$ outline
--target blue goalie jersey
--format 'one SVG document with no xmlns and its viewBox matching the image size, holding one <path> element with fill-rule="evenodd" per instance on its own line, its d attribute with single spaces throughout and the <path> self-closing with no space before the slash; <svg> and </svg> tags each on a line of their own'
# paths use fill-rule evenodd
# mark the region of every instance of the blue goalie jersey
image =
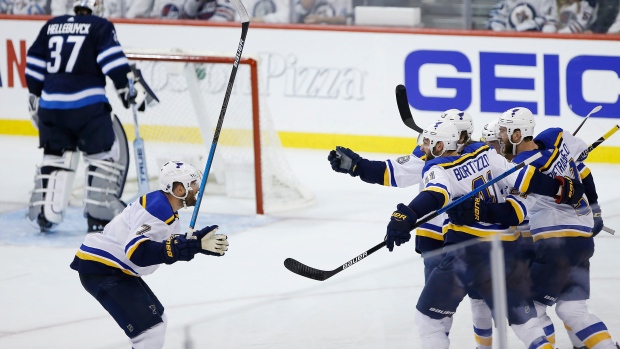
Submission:
<svg viewBox="0 0 620 349">
<path fill-rule="evenodd" d="M 112 23 L 103 18 L 92 15 L 66 16 L 54 17 L 44 25 L 35 41 L 28 51 L 25 74 L 30 93 L 40 96 L 40 108 L 51 109 L 74 109 L 101 102 L 108 103 L 105 93 L 106 75 L 110 76 L 117 89 L 127 87 L 127 74 L 130 70 L 128 61 L 117 39 L 115 29 Z"/>
</svg>

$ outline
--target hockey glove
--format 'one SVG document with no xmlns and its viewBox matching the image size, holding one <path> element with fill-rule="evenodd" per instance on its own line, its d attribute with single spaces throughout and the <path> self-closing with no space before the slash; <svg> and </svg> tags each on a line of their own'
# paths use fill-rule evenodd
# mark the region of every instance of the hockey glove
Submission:
<svg viewBox="0 0 620 349">
<path fill-rule="evenodd" d="M 557 193 L 554 197 L 556 203 L 561 204 L 565 204 L 574 205 L 578 203 L 582 198 L 585 192 L 585 188 L 581 182 L 577 180 L 574 180 L 567 176 L 556 176 L 555 179 L 560 185 L 559 189 Z"/>
<path fill-rule="evenodd" d="M 402 203 L 397 205 L 397 210 L 393 212 L 391 219 L 387 227 L 387 233 L 385 237 L 386 245 L 390 252 L 393 251 L 394 245 L 399 246 L 409 241 L 411 237 L 411 232 L 418 218 L 416 213 L 411 208 Z"/>
<path fill-rule="evenodd" d="M 38 115 L 39 101 L 40 97 L 39 97 L 34 94 L 30 93 L 29 95 L 28 102 L 28 106 L 29 112 L 31 116 L 31 121 L 34 127 L 37 129 L 39 128 L 38 125 L 39 120 Z"/>
<path fill-rule="evenodd" d="M 335 150 L 330 151 L 328 158 L 330 162 L 332 169 L 337 172 L 343 173 L 347 173 L 354 177 L 358 175 L 356 172 L 357 169 L 357 165 L 363 158 L 358 155 L 358 154 L 347 148 L 339 146 L 337 146 Z"/>
<path fill-rule="evenodd" d="M 140 92 L 139 89 L 138 84 L 135 83 L 133 93 L 130 93 L 129 86 L 122 88 L 117 90 L 117 93 L 122 102 L 123 106 L 128 109 L 131 104 L 136 104 L 136 100 Z M 141 104 L 137 106 L 138 111 L 144 111 L 146 106 L 144 98 Z"/>
<path fill-rule="evenodd" d="M 450 222 L 456 225 L 471 225 L 478 222 L 487 222 L 488 205 L 478 197 L 473 197 L 447 210 Z"/>
<path fill-rule="evenodd" d="M 186 235 L 171 235 L 169 239 L 164 242 L 165 249 L 164 254 L 165 263 L 170 264 L 174 263 L 179 260 L 184 261 L 189 261 L 193 259 L 195 254 L 199 251 L 200 244 L 199 240 L 191 238 L 187 239 Z"/>
<path fill-rule="evenodd" d="M 197 231 L 194 235 L 200 241 L 201 247 L 200 252 L 207 255 L 218 256 L 223 256 L 228 249 L 229 244 L 227 240 L 227 236 L 222 234 L 215 234 L 219 226 L 215 225 L 206 227 L 201 230 Z"/>
<path fill-rule="evenodd" d="M 590 206 L 592 210 L 594 222 L 594 226 L 592 230 L 593 234 L 593 236 L 596 236 L 603 229 L 604 225 L 603 219 L 602 218 L 600 205 L 597 203 L 592 203 L 594 204 L 590 204 Z"/>
</svg>

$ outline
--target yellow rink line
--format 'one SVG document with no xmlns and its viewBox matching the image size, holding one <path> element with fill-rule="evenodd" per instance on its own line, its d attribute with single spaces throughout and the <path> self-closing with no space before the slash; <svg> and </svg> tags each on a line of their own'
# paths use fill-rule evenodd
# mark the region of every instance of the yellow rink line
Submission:
<svg viewBox="0 0 620 349">
<path fill-rule="evenodd" d="M 358 135 L 310 133 L 281 131 L 278 135 L 283 146 L 290 148 L 319 149 L 329 150 L 338 145 L 345 146 L 355 151 L 362 152 L 372 152 L 396 154 L 409 154 L 416 144 L 416 139 L 407 137 L 395 137 Z M 0 134 L 8 135 L 37 136 L 38 132 L 28 120 L 0 120 Z M 588 162 L 611 163 L 620 163 L 620 146 L 600 146 L 588 156 Z M 222 145 L 241 146 L 239 145 L 249 146 L 252 138 L 248 130 L 233 130 L 223 129 L 218 144 Z M 174 134 L 179 135 L 177 139 L 168 141 L 199 144 L 202 140 L 199 131 L 196 127 L 176 127 Z M 162 141 L 161 135 L 166 127 L 153 125 L 141 125 L 140 130 L 141 137 L 145 140 Z M 132 125 L 124 125 L 128 138 L 132 142 L 134 133 Z M 239 143 L 238 139 L 245 139 L 244 145 Z M 268 134 L 264 134 L 262 138 L 267 139 Z M 242 133 L 244 137 L 237 137 Z"/>
</svg>

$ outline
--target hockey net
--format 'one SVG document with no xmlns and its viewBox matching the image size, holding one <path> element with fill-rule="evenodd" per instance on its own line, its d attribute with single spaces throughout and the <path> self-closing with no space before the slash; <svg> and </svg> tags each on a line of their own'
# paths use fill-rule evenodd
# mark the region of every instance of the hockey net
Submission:
<svg viewBox="0 0 620 349">
<path fill-rule="evenodd" d="M 169 160 L 187 160 L 202 171 L 205 167 L 235 56 L 213 55 L 184 51 L 157 52 L 141 50 L 128 50 L 125 55 L 140 69 L 144 78 L 160 100 L 158 104 L 147 107 L 146 112 L 138 112 L 139 134 L 144 141 L 151 190 L 157 189 L 157 177 L 160 167 Z M 303 207 L 313 202 L 315 196 L 299 182 L 286 160 L 280 139 L 274 125 L 265 99 L 259 94 L 258 59 L 242 58 L 239 66 L 206 186 L 205 195 L 221 194 L 228 197 L 256 199 L 256 213 L 261 214 Z M 132 111 L 124 108 L 117 97 L 112 84 L 108 84 L 107 93 L 114 112 L 120 119 L 125 129 L 130 145 L 135 138 Z M 137 185 L 134 156 L 132 151 L 126 190 L 132 191 Z"/>
</svg>

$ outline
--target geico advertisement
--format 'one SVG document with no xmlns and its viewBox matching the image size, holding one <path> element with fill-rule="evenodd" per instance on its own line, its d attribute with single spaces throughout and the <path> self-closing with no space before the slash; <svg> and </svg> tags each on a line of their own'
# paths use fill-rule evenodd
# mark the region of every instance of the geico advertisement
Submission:
<svg viewBox="0 0 620 349">
<path fill-rule="evenodd" d="M 573 131 L 593 107 L 599 105 L 603 107 L 579 133 L 588 142 L 592 142 L 620 121 L 620 41 L 486 36 L 433 35 L 418 33 L 401 33 L 258 28 L 250 26 L 243 54 L 259 58 L 261 100 L 269 109 L 277 130 L 318 134 L 372 135 L 402 137 L 413 135 L 400 121 L 394 95 L 396 84 L 405 84 L 414 116 L 420 125 L 425 125 L 434 120 L 441 111 L 452 108 L 465 109 L 476 119 L 477 136 L 484 124 L 511 107 L 522 106 L 530 108 L 537 116 L 537 130 L 560 126 Z M 241 27 L 190 26 L 116 23 L 119 40 L 125 48 L 168 49 L 174 48 L 235 54 Z M 44 21 L 0 20 L 0 119 L 28 119 L 26 103 L 27 93 L 23 76 L 27 48 L 32 44 Z M 225 88 L 230 68 L 224 68 L 223 73 L 205 76 L 205 82 L 215 90 Z M 234 86 L 249 86 L 247 78 L 238 75 Z M 620 145 L 620 137 L 611 137 L 605 145 Z M 235 104 L 234 94 L 230 103 Z"/>
</svg>

